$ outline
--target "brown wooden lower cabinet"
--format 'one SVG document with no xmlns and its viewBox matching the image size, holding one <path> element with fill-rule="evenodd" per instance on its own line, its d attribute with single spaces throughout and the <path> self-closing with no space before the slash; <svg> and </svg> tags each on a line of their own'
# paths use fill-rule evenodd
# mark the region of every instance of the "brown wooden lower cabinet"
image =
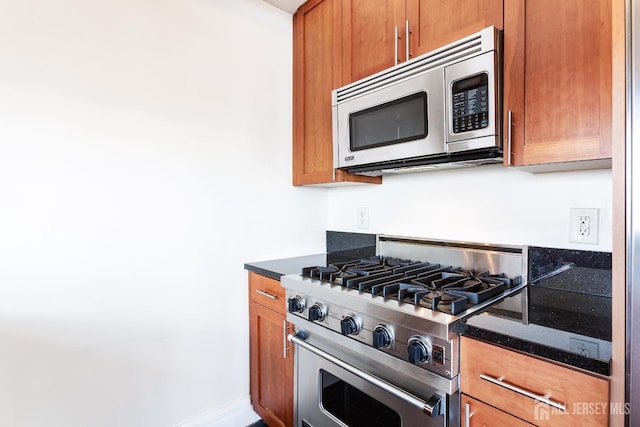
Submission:
<svg viewBox="0 0 640 427">
<path fill-rule="evenodd" d="M 517 418 L 492 406 L 486 404 L 470 397 L 462 393 L 461 400 L 461 427 L 533 427 L 534 425 Z"/>
<path fill-rule="evenodd" d="M 460 389 L 464 397 L 471 397 L 482 402 L 490 407 L 537 426 L 607 426 L 609 419 L 609 383 L 606 379 L 487 343 L 462 336 L 460 354 Z M 470 424 L 474 426 L 483 424 L 472 415 Z M 463 402 L 461 409 L 464 422 L 465 407 Z M 486 425 L 495 425 L 492 421 Z"/>
<path fill-rule="evenodd" d="M 271 427 L 293 427 L 293 352 L 292 345 L 285 340 L 292 327 L 286 322 L 284 296 L 284 289 L 280 287 L 279 281 L 249 272 L 249 282 L 250 348 L 250 388 L 251 400 L 254 411 Z"/>
</svg>

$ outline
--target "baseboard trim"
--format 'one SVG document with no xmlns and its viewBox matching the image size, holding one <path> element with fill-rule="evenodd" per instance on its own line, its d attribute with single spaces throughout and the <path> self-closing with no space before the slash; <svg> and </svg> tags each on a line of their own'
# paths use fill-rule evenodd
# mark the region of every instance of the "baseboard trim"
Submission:
<svg viewBox="0 0 640 427">
<path fill-rule="evenodd" d="M 259 420 L 259 416 L 252 409 L 249 397 L 237 400 L 175 425 L 174 427 L 240 427 L 247 426 Z"/>
</svg>

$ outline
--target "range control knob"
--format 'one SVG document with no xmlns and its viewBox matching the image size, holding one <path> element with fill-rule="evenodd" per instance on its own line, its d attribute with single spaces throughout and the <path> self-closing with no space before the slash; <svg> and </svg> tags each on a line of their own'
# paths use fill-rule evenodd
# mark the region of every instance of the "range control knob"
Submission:
<svg viewBox="0 0 640 427">
<path fill-rule="evenodd" d="M 376 348 L 387 348 L 391 346 L 393 342 L 393 335 L 391 331 L 387 326 L 383 325 L 378 325 L 374 328 L 373 335 L 373 346 Z"/>
<path fill-rule="evenodd" d="M 432 347 L 430 342 L 426 339 L 422 337 L 414 336 L 409 339 L 408 344 L 408 358 L 411 363 L 415 364 L 426 363 L 430 361 L 432 352 Z"/>
<path fill-rule="evenodd" d="M 288 311 L 291 313 L 302 313 L 304 310 L 305 306 L 305 302 L 304 298 L 298 295 L 295 295 L 297 296 L 288 299 Z"/>
<path fill-rule="evenodd" d="M 324 305 L 320 303 L 316 303 L 309 307 L 308 315 L 308 319 L 311 321 L 323 321 L 326 315 L 326 309 Z"/>
<path fill-rule="evenodd" d="M 347 314 L 341 321 L 341 328 L 342 334 L 346 336 L 351 335 L 356 335 L 360 332 L 361 326 L 361 322 L 359 318 L 354 314 Z"/>
</svg>

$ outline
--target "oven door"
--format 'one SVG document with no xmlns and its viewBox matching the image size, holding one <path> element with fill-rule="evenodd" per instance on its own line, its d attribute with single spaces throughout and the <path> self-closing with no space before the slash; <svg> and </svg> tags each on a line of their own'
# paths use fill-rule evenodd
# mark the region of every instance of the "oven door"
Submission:
<svg viewBox="0 0 640 427">
<path fill-rule="evenodd" d="M 334 136 L 335 167 L 343 168 L 361 165 L 445 153 L 444 132 L 444 99 L 443 88 L 444 70 L 439 68 L 431 71 L 421 73 L 410 77 L 341 101 L 333 106 Z"/>
<path fill-rule="evenodd" d="M 295 336 L 290 336 L 290 340 L 296 344 L 295 417 L 297 427 L 348 427 L 369 426 L 373 427 L 448 426 L 448 396 L 432 391 L 428 385 L 423 384 L 419 393 L 406 390 L 343 360 L 344 355 L 332 348 L 329 350 L 341 357 L 337 357 Z M 369 365 L 365 360 L 363 366 Z"/>
</svg>

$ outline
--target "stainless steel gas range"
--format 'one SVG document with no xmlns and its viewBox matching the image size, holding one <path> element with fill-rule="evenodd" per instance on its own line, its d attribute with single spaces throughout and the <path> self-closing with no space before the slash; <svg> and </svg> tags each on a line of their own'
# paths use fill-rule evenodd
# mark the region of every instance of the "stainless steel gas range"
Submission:
<svg viewBox="0 0 640 427">
<path fill-rule="evenodd" d="M 294 324 L 296 333 L 288 337 L 295 345 L 295 426 L 302 427 L 348 426 L 456 426 L 460 425 L 459 366 L 459 336 L 455 329 L 456 322 L 481 311 L 526 286 L 526 251 L 524 247 L 443 241 L 380 235 L 375 257 L 304 268 L 300 275 L 284 275 L 280 282 L 286 290 L 288 310 L 287 320 Z"/>
</svg>

